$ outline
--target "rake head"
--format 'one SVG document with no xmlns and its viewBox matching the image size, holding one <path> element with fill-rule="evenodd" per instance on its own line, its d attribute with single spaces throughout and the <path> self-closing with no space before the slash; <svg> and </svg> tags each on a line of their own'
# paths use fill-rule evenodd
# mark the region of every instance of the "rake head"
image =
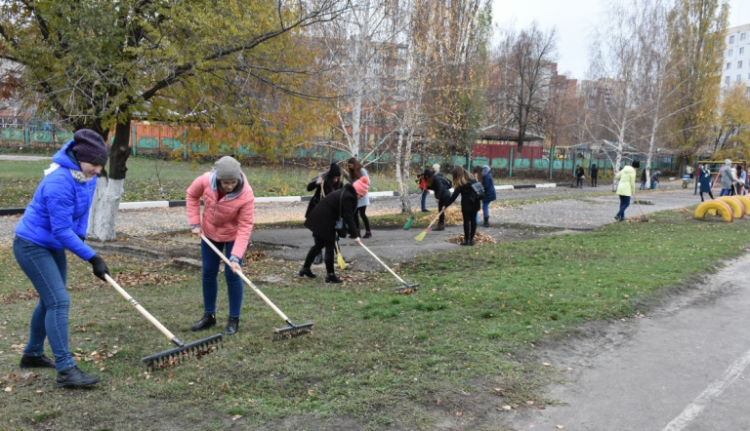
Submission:
<svg viewBox="0 0 750 431">
<path fill-rule="evenodd" d="M 156 370 L 167 368 L 176 365 L 193 357 L 200 359 L 204 356 L 213 352 L 219 348 L 223 340 L 223 334 L 217 334 L 188 344 L 184 344 L 176 337 L 171 340 L 178 347 L 142 358 L 142 362 L 146 364 L 149 369 Z"/>
<path fill-rule="evenodd" d="M 293 324 L 291 321 L 287 320 L 287 323 L 291 326 L 283 328 L 275 328 L 273 340 L 276 341 L 286 340 L 303 335 L 308 334 L 312 332 L 313 322 L 309 322 L 304 324 L 298 325 Z"/>
<path fill-rule="evenodd" d="M 418 282 L 417 284 L 406 284 L 396 289 L 396 293 L 399 294 L 409 294 L 417 291 L 419 286 Z"/>
</svg>

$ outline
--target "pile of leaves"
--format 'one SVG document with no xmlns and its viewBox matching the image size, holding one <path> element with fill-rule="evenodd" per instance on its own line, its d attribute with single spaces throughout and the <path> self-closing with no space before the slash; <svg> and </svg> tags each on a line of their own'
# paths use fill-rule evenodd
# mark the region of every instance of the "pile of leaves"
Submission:
<svg viewBox="0 0 750 431">
<path fill-rule="evenodd" d="M 474 241 L 475 245 L 488 244 L 494 244 L 497 242 L 492 236 L 479 232 L 475 233 Z M 449 238 L 446 241 L 457 244 L 464 242 L 464 236 L 465 235 L 462 234 Z"/>
<path fill-rule="evenodd" d="M 185 275 L 177 275 L 165 276 L 156 272 L 144 271 L 137 271 L 133 272 L 122 272 L 116 275 L 114 278 L 120 286 L 124 287 L 136 285 L 165 285 L 176 282 L 186 281 L 189 278 Z"/>
<path fill-rule="evenodd" d="M 267 258 L 267 256 L 264 252 L 258 251 L 251 251 L 249 250 L 245 252 L 245 253 L 243 261 L 246 262 L 258 262 L 263 260 Z"/>
<path fill-rule="evenodd" d="M 459 205 L 454 205 L 449 207 L 445 211 L 445 225 L 463 225 L 463 219 Z M 438 213 L 436 212 L 423 216 L 418 220 L 429 223 L 436 217 Z"/>
<path fill-rule="evenodd" d="M 99 363 L 105 360 L 113 358 L 118 352 L 118 346 L 114 345 L 111 350 L 106 343 L 101 343 L 100 349 L 88 353 L 80 348 L 75 349 L 72 353 L 76 361 L 92 362 L 99 367 L 100 371 L 104 371 L 103 365 Z"/>
</svg>

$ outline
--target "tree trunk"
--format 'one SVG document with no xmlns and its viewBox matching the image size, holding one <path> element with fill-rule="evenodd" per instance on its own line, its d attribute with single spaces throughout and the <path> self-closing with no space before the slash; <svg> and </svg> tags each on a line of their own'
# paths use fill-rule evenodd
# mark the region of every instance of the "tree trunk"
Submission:
<svg viewBox="0 0 750 431">
<path fill-rule="evenodd" d="M 116 125 L 114 142 L 110 150 L 110 166 L 109 177 L 104 174 L 97 179 L 97 187 L 89 218 L 89 223 L 87 231 L 87 238 L 103 241 L 116 241 L 116 216 L 124 189 L 124 183 L 127 169 L 126 163 L 130 153 L 129 145 L 131 122 L 129 118 L 125 123 Z"/>
</svg>

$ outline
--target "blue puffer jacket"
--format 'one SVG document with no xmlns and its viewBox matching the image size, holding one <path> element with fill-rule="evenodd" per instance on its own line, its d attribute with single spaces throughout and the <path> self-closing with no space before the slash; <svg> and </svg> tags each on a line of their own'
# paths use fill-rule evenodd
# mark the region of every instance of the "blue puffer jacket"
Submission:
<svg viewBox="0 0 750 431">
<path fill-rule="evenodd" d="M 82 259 L 87 260 L 96 254 L 94 250 L 83 242 L 78 236 L 86 237 L 89 214 L 96 186 L 96 179 L 81 184 L 74 179 L 70 170 L 82 170 L 69 149 L 74 141 L 70 141 L 53 156 L 53 161 L 61 166 L 44 177 L 34 194 L 32 201 L 26 209 L 14 232 L 20 238 L 52 250 L 68 249 Z"/>
<path fill-rule="evenodd" d="M 493 201 L 497 199 L 496 192 L 493 179 L 491 173 L 490 167 L 486 165 L 482 169 L 482 182 L 485 192 L 483 202 L 489 202 Z"/>
</svg>

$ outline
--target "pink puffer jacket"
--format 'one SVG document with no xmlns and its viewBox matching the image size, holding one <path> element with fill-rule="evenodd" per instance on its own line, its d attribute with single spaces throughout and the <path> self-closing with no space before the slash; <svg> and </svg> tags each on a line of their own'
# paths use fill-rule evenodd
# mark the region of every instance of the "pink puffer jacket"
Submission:
<svg viewBox="0 0 750 431">
<path fill-rule="evenodd" d="M 248 244 L 254 223 L 254 194 L 244 174 L 242 176 L 243 186 L 240 191 L 231 193 L 218 200 L 217 182 L 213 171 L 204 174 L 197 178 L 187 190 L 187 203 L 188 221 L 191 226 L 200 224 L 206 237 L 218 242 L 226 242 L 235 241 L 231 254 L 239 258 L 243 257 Z M 201 221 L 200 204 L 201 197 L 204 202 L 203 218 Z"/>
</svg>

